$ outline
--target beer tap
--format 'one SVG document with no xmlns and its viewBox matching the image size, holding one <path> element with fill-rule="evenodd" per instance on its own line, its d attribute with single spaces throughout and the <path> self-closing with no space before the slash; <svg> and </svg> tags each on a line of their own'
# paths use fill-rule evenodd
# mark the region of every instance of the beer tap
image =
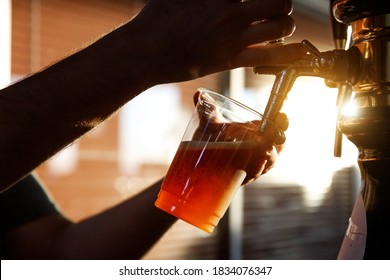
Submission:
<svg viewBox="0 0 390 280">
<path fill-rule="evenodd" d="M 260 128 L 261 132 L 265 131 L 267 127 L 267 120 L 274 121 L 278 113 L 282 108 L 284 102 L 296 79 L 301 76 L 310 76 L 321 77 L 328 81 L 339 83 L 347 84 L 352 86 L 356 83 L 360 74 L 361 66 L 361 55 L 359 50 L 355 47 L 345 50 L 336 49 L 331 51 L 321 52 L 312 44 L 307 40 L 303 40 L 302 45 L 307 49 L 308 54 L 301 59 L 284 64 L 254 67 L 255 74 L 270 74 L 276 76 L 267 105 L 263 114 L 265 118 Z"/>
<path fill-rule="evenodd" d="M 339 88 L 337 103 L 339 111 L 350 98 L 356 106 L 357 112 L 352 115 L 339 113 L 338 124 L 340 131 L 336 132 L 334 155 L 341 155 L 341 132 L 358 148 L 358 163 L 361 175 L 361 190 L 357 196 L 355 205 L 338 255 L 338 259 L 388 259 L 390 229 L 388 222 L 390 215 L 390 175 L 389 171 L 390 161 L 390 66 L 390 1 L 348 0 L 331 0 L 332 14 L 338 22 L 332 19 L 333 35 L 336 49 L 324 52 L 320 52 L 316 47 L 306 40 L 302 41 L 302 45 L 308 50 L 306 56 L 298 60 L 278 65 L 257 67 L 253 71 L 258 74 L 271 74 L 276 76 L 264 116 L 274 121 L 297 77 L 302 76 L 314 76 L 324 78 L 328 86 Z M 350 45 L 346 46 L 347 36 L 347 25 L 351 27 Z M 261 127 L 262 132 L 268 127 L 265 121 Z M 352 98 L 352 88 L 354 93 Z"/>
<path fill-rule="evenodd" d="M 321 52 L 307 40 L 302 41 L 302 45 L 306 48 L 307 52 L 306 56 L 298 60 L 277 65 L 255 67 L 254 72 L 258 74 L 271 74 L 276 76 L 266 108 L 263 114 L 269 121 L 274 121 L 295 81 L 300 76 L 312 76 L 324 78 L 328 86 L 338 88 L 337 104 L 339 108 L 338 125 L 340 131 L 336 131 L 334 155 L 339 156 L 341 152 L 341 137 L 343 133 L 358 149 L 358 163 L 361 175 L 361 190 L 357 197 L 338 257 L 340 259 L 388 259 L 390 228 L 388 224 L 390 216 L 390 175 L 389 171 L 390 161 L 390 61 L 390 1 L 348 0 L 335 0 L 331 1 L 333 34 L 336 49 L 329 51 Z M 340 110 L 351 99 L 356 106 L 357 111 L 354 115 L 340 114 Z M 347 26 L 351 27 L 351 42 L 347 47 Z M 261 127 L 262 133 L 268 128 L 266 120 Z M 354 93 L 352 98 L 352 88 Z"/>
<path fill-rule="evenodd" d="M 330 18 L 331 22 L 333 39 L 336 49 L 343 50 L 349 47 L 347 45 L 348 35 L 348 25 L 337 21 L 335 17 L 331 16 Z M 337 97 L 336 106 L 338 107 L 338 111 L 337 122 L 343 109 L 347 103 L 351 100 L 352 94 L 352 87 L 347 83 L 339 83 L 335 84 L 328 81 L 327 85 L 338 89 L 338 93 Z M 336 123 L 335 133 L 334 148 L 334 157 L 341 157 L 342 151 L 342 133 Z M 330 0 L 330 15 L 334 14 L 333 13 L 333 5 L 335 2 L 335 0 Z"/>
</svg>

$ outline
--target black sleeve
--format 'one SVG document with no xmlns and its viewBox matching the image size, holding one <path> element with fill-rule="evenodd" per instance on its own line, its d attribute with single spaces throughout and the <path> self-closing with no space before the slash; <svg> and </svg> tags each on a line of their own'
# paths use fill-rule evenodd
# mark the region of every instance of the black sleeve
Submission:
<svg viewBox="0 0 390 280">
<path fill-rule="evenodd" d="M 50 199 L 43 187 L 33 175 L 29 175 L 4 192 L 0 193 L 0 222 L 1 232 L 4 232 L 8 230 L 30 222 L 36 219 L 56 213 L 58 213 L 58 211 L 54 204 Z"/>
</svg>

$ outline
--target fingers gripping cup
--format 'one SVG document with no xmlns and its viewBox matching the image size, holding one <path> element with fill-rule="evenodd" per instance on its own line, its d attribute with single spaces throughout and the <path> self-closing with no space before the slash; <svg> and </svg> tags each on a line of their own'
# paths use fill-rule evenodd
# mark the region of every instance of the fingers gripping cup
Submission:
<svg viewBox="0 0 390 280">
<path fill-rule="evenodd" d="M 263 116 L 253 110 L 227 97 L 205 89 L 199 89 L 196 107 L 163 183 L 155 204 L 159 208 L 209 233 L 213 231 L 215 227 L 223 216 L 236 192 L 240 186 L 249 182 L 260 176 L 268 159 L 269 151 L 272 147 L 273 143 L 270 138 L 260 134 L 259 130 Z M 284 135 L 276 128 L 270 135 Z"/>
</svg>

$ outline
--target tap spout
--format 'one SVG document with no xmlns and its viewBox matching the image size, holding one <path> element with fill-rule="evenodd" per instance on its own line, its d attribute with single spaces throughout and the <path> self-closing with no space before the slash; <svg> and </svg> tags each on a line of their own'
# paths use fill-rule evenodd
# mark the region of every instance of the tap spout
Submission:
<svg viewBox="0 0 390 280">
<path fill-rule="evenodd" d="M 256 74 L 268 74 L 276 76 L 267 105 L 263 114 L 265 118 L 260 128 L 261 132 L 266 131 L 268 121 L 273 122 L 280 111 L 287 96 L 292 87 L 299 76 L 312 76 L 324 78 L 325 80 L 338 83 L 345 83 L 353 86 L 357 81 L 361 71 L 361 54 L 357 48 L 353 47 L 348 50 L 334 50 L 325 52 L 321 52 L 314 47 L 309 41 L 305 40 L 301 44 L 309 51 L 306 56 L 298 60 L 278 65 L 261 66 L 253 68 Z"/>
<path fill-rule="evenodd" d="M 265 132 L 269 121 L 275 121 L 277 115 L 280 111 L 286 98 L 287 98 L 288 93 L 291 89 L 297 77 L 297 70 L 293 67 L 289 67 L 282 70 L 276 74 L 276 78 L 265 110 L 263 114 L 264 118 L 260 130 L 261 132 Z"/>
</svg>

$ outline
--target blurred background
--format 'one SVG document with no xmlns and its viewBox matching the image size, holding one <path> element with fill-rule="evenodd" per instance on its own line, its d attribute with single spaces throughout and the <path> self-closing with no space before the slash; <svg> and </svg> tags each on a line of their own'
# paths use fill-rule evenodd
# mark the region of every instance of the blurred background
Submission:
<svg viewBox="0 0 390 280">
<path fill-rule="evenodd" d="M 318 78 L 298 78 L 283 109 L 289 116 L 290 124 L 287 134 L 287 145 L 280 157 L 275 168 L 268 174 L 242 189 L 237 195 L 227 214 L 213 234 L 209 235 L 181 221 L 176 223 L 144 258 L 149 259 L 335 259 L 347 226 L 360 179 L 356 164 L 357 150 L 347 139 L 343 140 L 343 154 L 341 158 L 333 158 L 333 145 L 337 112 L 336 104 L 337 90 L 326 87 L 323 80 Z M 68 218 L 78 221 L 100 212 L 129 198 L 155 181 L 163 177 L 172 159 L 193 109 L 192 96 L 198 87 L 205 87 L 230 96 L 262 112 L 267 102 L 274 78 L 270 76 L 253 74 L 252 69 L 239 69 L 209 76 L 189 82 L 163 85 L 152 88 L 129 103 L 110 119 L 39 167 L 37 171 L 60 208 Z M 145 1 L 124 0 L 0 0 L 1 61 L 0 66 L 0 87 L 39 70 L 75 51 L 134 16 L 143 6 Z M 298 42 L 306 38 L 322 51 L 333 49 L 328 0 L 293 0 L 297 31 L 285 42 Z"/>
</svg>

